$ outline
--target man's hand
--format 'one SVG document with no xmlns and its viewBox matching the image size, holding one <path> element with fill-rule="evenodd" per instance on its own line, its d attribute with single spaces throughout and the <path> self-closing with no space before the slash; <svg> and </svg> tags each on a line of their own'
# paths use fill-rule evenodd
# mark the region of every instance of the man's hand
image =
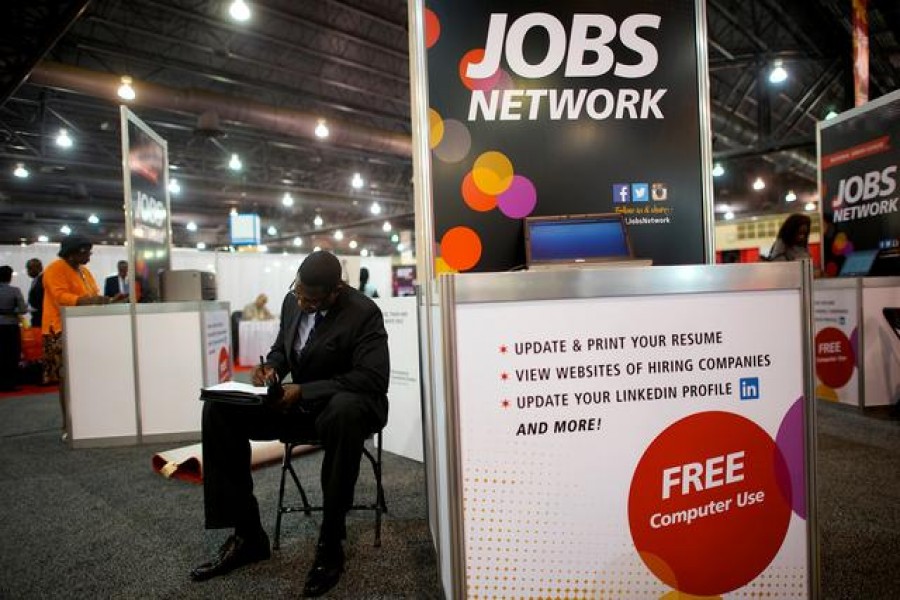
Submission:
<svg viewBox="0 0 900 600">
<path fill-rule="evenodd" d="M 301 390 L 299 384 L 284 384 L 282 387 L 283 393 L 279 396 L 268 395 L 266 404 L 272 409 L 282 413 L 286 413 L 301 400 Z"/>
<path fill-rule="evenodd" d="M 267 386 L 277 378 L 275 369 L 271 366 L 262 364 L 256 366 L 252 374 L 252 382 L 254 386 Z"/>
<path fill-rule="evenodd" d="M 119 303 L 126 302 L 130 299 L 129 298 L 128 294 L 122 293 L 118 293 L 111 299 L 111 303 Z"/>
</svg>

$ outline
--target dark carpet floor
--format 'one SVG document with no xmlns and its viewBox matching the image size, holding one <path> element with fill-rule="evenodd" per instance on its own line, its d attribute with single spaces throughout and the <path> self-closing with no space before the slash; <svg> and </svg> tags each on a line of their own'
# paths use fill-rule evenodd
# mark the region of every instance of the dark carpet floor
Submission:
<svg viewBox="0 0 900 600">
<path fill-rule="evenodd" d="M 163 478 L 150 469 L 151 454 L 174 446 L 170 444 L 112 449 L 71 450 L 60 441 L 56 394 L 0 399 L 0 599 L 59 598 L 299 598 L 305 573 L 311 564 L 319 517 L 286 516 L 281 551 L 266 561 L 199 585 L 188 579 L 189 568 L 215 554 L 223 535 L 202 529 L 202 487 Z M 818 419 L 818 491 L 822 597 L 830 599 L 892 599 L 900 597 L 900 422 L 875 418 L 841 406 L 820 405 Z M 372 513 L 353 513 L 348 521 L 347 572 L 329 597 L 354 599 L 399 598 L 442 598 L 433 547 L 426 523 L 423 465 L 388 453 L 385 457 L 385 486 L 390 513 L 385 517 L 382 548 L 374 548 Z M 273 531 L 278 468 L 267 467 L 253 473 L 266 530 Z M 296 462 L 308 480 L 317 481 L 318 459 L 312 456 Z M 369 498 L 374 488 L 370 471 L 363 469 L 358 490 L 358 498 Z"/>
</svg>

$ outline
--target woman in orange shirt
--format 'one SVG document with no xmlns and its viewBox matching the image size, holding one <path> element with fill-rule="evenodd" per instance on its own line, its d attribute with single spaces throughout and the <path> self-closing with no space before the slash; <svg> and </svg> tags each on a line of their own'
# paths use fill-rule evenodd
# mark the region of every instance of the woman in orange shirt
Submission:
<svg viewBox="0 0 900 600">
<path fill-rule="evenodd" d="M 44 381 L 48 383 L 59 381 L 59 393 L 62 416 L 63 440 L 67 439 L 64 373 L 62 371 L 62 323 L 60 307 L 104 304 L 124 300 L 124 295 L 108 298 L 102 295 L 92 274 L 85 266 L 90 260 L 92 244 L 88 238 L 78 235 L 70 235 L 61 242 L 58 258 L 46 268 L 43 276 L 44 294 L 42 327 L 44 362 Z"/>
</svg>

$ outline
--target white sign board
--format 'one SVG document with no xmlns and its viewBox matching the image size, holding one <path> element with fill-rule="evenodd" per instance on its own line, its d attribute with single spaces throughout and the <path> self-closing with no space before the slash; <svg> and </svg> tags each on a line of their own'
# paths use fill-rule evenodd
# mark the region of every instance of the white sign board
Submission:
<svg viewBox="0 0 900 600">
<path fill-rule="evenodd" d="M 546 597 L 661 597 L 668 592 L 725 598 L 768 593 L 778 581 L 778 597 L 806 597 L 809 593 L 805 461 L 804 336 L 800 289 L 457 304 L 455 313 L 457 394 L 467 596 Z"/>
<path fill-rule="evenodd" d="M 202 313 L 203 319 L 204 374 L 203 385 L 207 386 L 232 380 L 232 366 L 230 320 L 228 310 L 211 310 Z"/>
<path fill-rule="evenodd" d="M 858 358 L 859 354 L 859 312 L 858 291 L 856 286 L 835 288 L 820 287 L 815 290 L 814 299 L 816 382 L 816 395 L 818 399 L 856 406 L 860 406 Z"/>
</svg>

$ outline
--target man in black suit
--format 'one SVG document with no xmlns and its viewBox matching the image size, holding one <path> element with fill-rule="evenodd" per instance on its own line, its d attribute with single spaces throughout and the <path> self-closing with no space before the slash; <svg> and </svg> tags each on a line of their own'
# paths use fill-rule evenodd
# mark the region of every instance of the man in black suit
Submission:
<svg viewBox="0 0 900 600">
<path fill-rule="evenodd" d="M 104 296 L 111 297 L 115 297 L 123 294 L 127 297 L 129 293 L 128 268 L 128 262 L 124 260 L 120 260 L 117 264 L 117 275 L 110 276 L 105 279 L 104 290 Z"/>
<path fill-rule="evenodd" d="M 304 595 L 311 598 L 324 594 L 339 581 L 344 563 L 345 516 L 352 504 L 365 438 L 386 425 L 388 409 L 389 354 L 382 313 L 374 302 L 341 281 L 341 266 L 336 256 L 320 250 L 309 255 L 301 264 L 292 291 L 287 294 L 282 304 L 279 333 L 264 363 L 253 372 L 253 384 L 276 386 L 290 374 L 292 382 L 279 385 L 284 395 L 270 394 L 267 404 L 251 406 L 207 402 L 203 408 L 202 439 L 204 463 L 204 499 L 206 528 L 235 528 L 216 558 L 192 570 L 191 577 L 200 582 L 270 556 L 269 541 L 262 527 L 250 472 L 251 451 L 249 440 L 270 440 L 306 432 L 321 440 L 325 451 L 321 474 L 324 510 L 315 560 L 305 582 Z"/>
<path fill-rule="evenodd" d="M 43 267 L 41 261 L 35 257 L 26 262 L 26 270 L 29 276 L 32 280 L 29 290 L 27 300 L 31 317 L 31 327 L 41 328 L 42 324 L 43 303 L 44 293 L 42 280 L 43 272 L 42 274 Z"/>
</svg>

